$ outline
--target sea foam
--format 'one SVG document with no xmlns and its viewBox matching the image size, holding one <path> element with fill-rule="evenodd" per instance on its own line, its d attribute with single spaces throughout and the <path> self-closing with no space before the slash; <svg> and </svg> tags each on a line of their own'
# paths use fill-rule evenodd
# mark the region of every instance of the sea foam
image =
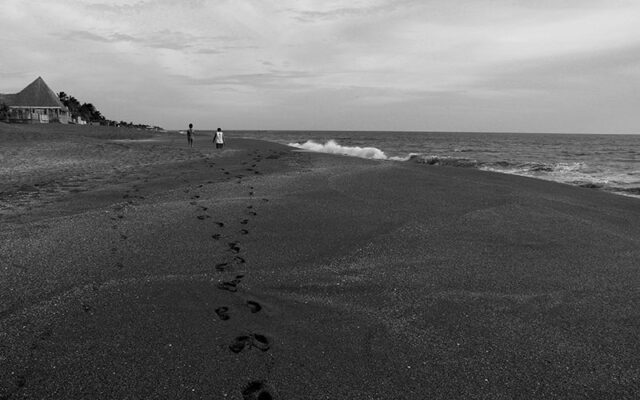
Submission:
<svg viewBox="0 0 640 400">
<path fill-rule="evenodd" d="M 403 161 L 429 166 L 462 167 L 530 177 L 623 194 L 640 198 L 640 152 L 637 145 L 637 135 L 585 135 L 458 132 L 411 132 L 317 131 L 311 132 L 275 131 L 250 133 L 243 137 L 273 141 L 307 150 L 381 160 Z"/>
<path fill-rule="evenodd" d="M 344 146 L 332 139 L 323 144 L 310 140 L 303 143 L 288 143 L 289 146 L 305 150 L 316 152 L 343 155 L 368 159 L 399 161 L 410 161 L 432 165 L 465 166 L 475 166 L 477 162 L 475 160 L 471 160 L 464 158 L 429 156 L 419 153 L 411 153 L 406 156 L 387 156 L 385 152 L 377 148 L 373 147 Z"/>
<path fill-rule="evenodd" d="M 330 140 L 323 144 L 322 143 L 318 143 L 312 140 L 309 140 L 303 143 L 289 143 L 289 146 L 295 147 L 301 149 L 322 153 L 337 154 L 369 159 L 385 160 L 390 159 L 383 151 L 377 148 L 373 147 L 343 146 L 339 144 L 334 140 Z"/>
</svg>

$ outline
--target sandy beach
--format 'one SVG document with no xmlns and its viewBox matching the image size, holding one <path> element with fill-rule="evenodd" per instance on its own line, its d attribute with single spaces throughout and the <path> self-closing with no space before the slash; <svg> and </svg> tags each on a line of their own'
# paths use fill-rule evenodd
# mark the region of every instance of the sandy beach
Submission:
<svg viewBox="0 0 640 400">
<path fill-rule="evenodd" d="M 463 168 L 439 167 L 311 153 L 268 142 L 237 139 L 229 132 L 224 150 L 215 150 L 210 137 L 196 134 L 194 150 L 188 148 L 184 135 L 98 127 L 62 126 L 12 126 L 0 124 L 0 399 L 520 399 L 587 398 L 636 399 L 640 393 L 640 200 L 546 181 Z"/>
</svg>

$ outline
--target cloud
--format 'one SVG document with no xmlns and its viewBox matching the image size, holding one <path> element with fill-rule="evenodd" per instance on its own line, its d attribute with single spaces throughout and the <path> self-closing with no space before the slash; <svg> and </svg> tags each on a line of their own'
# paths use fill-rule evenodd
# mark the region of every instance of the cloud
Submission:
<svg viewBox="0 0 640 400">
<path fill-rule="evenodd" d="M 92 32 L 81 30 L 74 30 L 59 34 L 59 37 L 65 40 L 82 40 L 103 43 L 111 43 L 126 42 L 140 45 L 140 46 L 158 49 L 181 50 L 186 50 L 192 47 L 192 43 L 197 43 L 199 38 L 195 36 L 187 34 L 183 32 L 173 31 L 165 29 L 161 31 L 135 37 L 129 34 L 119 33 L 114 33 L 104 36 Z M 216 54 L 221 52 L 218 50 L 206 49 L 202 49 L 195 52 L 202 54 Z"/>
<path fill-rule="evenodd" d="M 124 1 L 120 3 L 115 2 L 86 4 L 85 6 L 87 11 L 92 12 L 104 12 L 122 15 L 125 14 L 130 14 L 134 12 L 139 12 L 150 6 L 148 5 L 151 3 L 147 1 L 125 2 Z"/>
<path fill-rule="evenodd" d="M 209 77 L 196 77 L 180 75 L 175 75 L 174 78 L 178 79 L 187 84 L 200 86 L 204 85 L 211 86 L 242 86 L 254 88 L 290 88 L 304 86 L 308 86 L 308 81 L 318 76 L 311 73 L 302 71 L 267 71 L 269 72 L 246 74 L 234 74 Z"/>
<path fill-rule="evenodd" d="M 130 35 L 119 33 L 115 33 L 111 35 L 110 36 L 111 41 L 116 41 L 135 42 L 140 42 L 141 40 Z"/>
<path fill-rule="evenodd" d="M 90 32 L 75 30 L 77 31 L 72 31 L 62 37 L 65 39 L 70 40 L 84 40 L 100 42 L 106 43 L 114 41 L 112 40 Z"/>
<path fill-rule="evenodd" d="M 224 52 L 224 51 L 216 49 L 202 48 L 204 49 L 199 49 L 195 51 L 195 53 L 200 54 L 210 55 L 217 54 L 223 54 Z"/>
<path fill-rule="evenodd" d="M 121 41 L 132 42 L 136 42 L 140 40 L 128 35 L 117 33 L 112 34 L 108 36 L 103 36 L 96 34 L 92 32 L 81 30 L 73 30 L 57 35 L 61 38 L 65 40 L 82 40 L 98 42 L 103 43 L 112 43 Z"/>
<path fill-rule="evenodd" d="M 326 4 L 331 4 L 330 2 L 326 3 L 315 3 L 313 7 L 319 7 L 322 9 L 288 9 L 294 19 L 303 22 L 312 22 L 316 23 L 320 20 L 329 20 L 350 18 L 359 17 L 366 17 L 374 15 L 378 15 L 387 13 L 400 7 L 404 4 L 409 4 L 409 2 L 400 0 L 395 2 L 381 2 L 365 3 L 359 6 L 344 7 L 342 2 L 332 7 L 331 5 L 327 8 Z"/>
<path fill-rule="evenodd" d="M 173 6 L 177 3 L 173 0 L 141 0 L 133 2 L 128 0 L 115 0 L 113 1 L 100 1 L 95 3 L 83 4 L 86 10 L 90 12 L 103 12 L 121 15 L 130 15 L 133 13 L 151 12 L 155 10 Z M 197 8 L 202 7 L 205 2 L 204 0 L 181 0 L 179 6 L 181 7 Z"/>
<path fill-rule="evenodd" d="M 491 72 L 485 79 L 477 82 L 473 86 L 505 91 L 523 89 L 542 89 L 550 91 L 583 87 L 595 84 L 600 81 L 609 81 L 614 80 L 627 81 L 626 85 L 633 84 L 640 74 L 640 43 L 616 48 L 604 49 L 597 51 L 586 51 L 548 58 L 541 58 L 524 62 L 516 62 L 503 64 L 501 68 Z"/>
<path fill-rule="evenodd" d="M 613 107 L 626 111 L 626 104 L 638 104 L 629 91 L 637 89 L 640 46 L 639 3 L 627 0 L 463 0 L 454 2 L 441 0 L 331 0 L 230 1 L 118 0 L 3 0 L 0 4 L 0 36 L 7 56 L 1 62 L 3 88 L 21 87 L 41 74 L 49 83 L 71 93 L 87 94 L 87 100 L 135 116 L 135 103 L 119 108 L 113 94 L 139 91 L 158 105 L 178 97 L 192 115 L 207 115 L 207 105 L 214 103 L 221 113 L 260 125 L 262 121 L 320 128 L 322 124 L 368 125 L 396 124 L 424 126 L 424 115 L 449 126 L 489 126 L 507 112 L 514 114 L 509 123 L 518 124 L 519 107 L 544 108 L 549 121 L 567 119 L 559 113 L 556 98 L 567 104 L 605 93 Z M 640 117 L 617 115 L 615 120 L 640 123 Z M 562 110 L 580 121 L 580 111 Z M 65 64 L 65 69 L 50 67 Z"/>
<path fill-rule="evenodd" d="M 198 41 L 197 37 L 182 32 L 166 30 L 167 29 L 149 34 L 136 37 L 129 34 L 119 33 L 118 32 L 103 36 L 95 33 L 83 30 L 73 30 L 57 35 L 66 40 L 85 40 L 105 43 L 124 42 L 130 42 L 139 43 L 145 46 L 157 48 L 182 48 L 189 47 L 188 43 Z"/>
</svg>

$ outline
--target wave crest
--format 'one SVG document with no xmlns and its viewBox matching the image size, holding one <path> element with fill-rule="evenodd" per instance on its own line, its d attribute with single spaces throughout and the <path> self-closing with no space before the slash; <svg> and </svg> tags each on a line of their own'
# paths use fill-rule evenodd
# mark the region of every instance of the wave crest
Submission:
<svg viewBox="0 0 640 400">
<path fill-rule="evenodd" d="M 289 146 L 295 147 L 301 149 L 317 152 L 324 153 L 344 155 L 368 159 L 386 160 L 390 159 L 383 151 L 377 148 L 373 147 L 343 146 L 339 144 L 334 140 L 330 140 L 323 144 L 309 139 L 306 143 L 289 143 Z"/>
<path fill-rule="evenodd" d="M 468 168 L 478 168 L 478 163 L 476 160 L 465 158 L 461 158 L 445 156 L 439 156 L 431 155 L 427 156 L 423 155 L 415 154 L 410 157 L 410 161 L 422 164 L 441 166 L 463 167 Z"/>
<path fill-rule="evenodd" d="M 323 153 L 343 155 L 368 159 L 399 161 L 409 161 L 422 164 L 444 166 L 469 167 L 478 167 L 478 162 L 472 159 L 430 155 L 418 153 L 411 153 L 406 156 L 387 156 L 384 151 L 374 147 L 344 146 L 332 139 L 323 144 L 310 140 L 303 143 L 289 143 L 288 146 L 310 151 Z"/>
<path fill-rule="evenodd" d="M 539 163 L 535 162 L 521 163 L 512 163 L 505 161 L 496 161 L 498 162 L 485 163 L 480 166 L 480 169 L 485 170 L 513 174 L 527 174 L 531 175 L 550 174 L 563 174 L 579 172 L 587 168 L 586 164 L 581 162 L 569 163 Z"/>
<path fill-rule="evenodd" d="M 388 156 L 385 152 L 375 147 L 344 146 L 332 139 L 323 144 L 310 140 L 303 143 L 289 143 L 290 146 L 300 149 L 323 153 L 335 154 L 361 158 L 379 160 L 402 161 L 431 166 L 440 166 L 474 168 L 485 171 L 489 171 L 530 177 L 612 192 L 619 194 L 640 198 L 640 189 L 638 177 L 640 172 L 634 171 L 616 172 L 616 169 L 598 167 L 579 161 L 552 160 L 518 161 L 511 159 L 504 159 L 500 149 L 478 149 L 481 159 L 477 160 L 471 158 L 459 157 L 477 151 L 473 148 L 461 147 L 450 150 L 444 150 L 445 154 L 412 153 L 405 155 Z M 390 152 L 397 154 L 398 148 Z M 490 155 L 486 153 L 495 153 Z"/>
</svg>

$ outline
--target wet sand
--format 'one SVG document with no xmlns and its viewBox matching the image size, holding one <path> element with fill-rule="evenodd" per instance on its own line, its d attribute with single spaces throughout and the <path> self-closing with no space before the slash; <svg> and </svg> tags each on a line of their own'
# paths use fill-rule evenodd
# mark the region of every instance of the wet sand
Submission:
<svg viewBox="0 0 640 400">
<path fill-rule="evenodd" d="M 640 390 L 640 200 L 581 188 L 476 170 L 368 160 L 301 152 L 274 143 L 228 138 L 224 151 L 216 151 L 210 138 L 196 135 L 195 149 L 187 149 L 185 136 L 163 133 L 131 142 L 131 131 L 92 127 L 15 127 L 0 126 L 0 399 L 168 398 L 219 399 L 387 399 L 636 398 Z"/>
</svg>

